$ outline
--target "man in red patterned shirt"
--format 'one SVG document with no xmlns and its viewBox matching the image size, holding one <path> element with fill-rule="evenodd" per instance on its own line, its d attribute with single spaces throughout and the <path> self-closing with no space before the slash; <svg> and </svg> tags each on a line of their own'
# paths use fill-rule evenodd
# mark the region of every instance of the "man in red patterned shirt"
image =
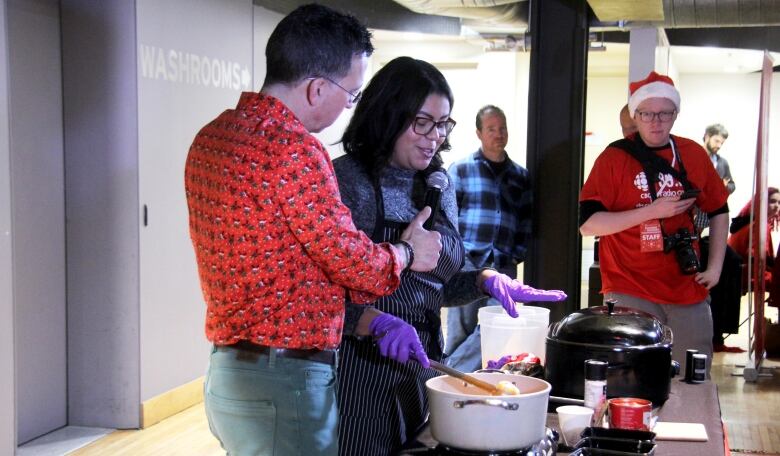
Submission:
<svg viewBox="0 0 780 456">
<path fill-rule="evenodd" d="M 423 210 L 404 233 L 400 244 L 375 244 L 353 224 L 349 210 L 341 202 L 333 167 L 324 146 L 310 134 L 330 126 L 343 110 L 356 104 L 372 47 L 368 30 L 354 18 L 320 5 L 304 5 L 283 19 L 271 35 L 266 49 L 267 73 L 261 93 L 243 93 L 236 108 L 227 110 L 199 131 L 190 149 L 185 169 L 185 184 L 190 217 L 190 232 L 195 250 L 206 309 L 206 337 L 214 343 L 205 386 L 205 406 L 211 429 L 229 454 L 271 454 L 284 455 L 337 454 L 337 414 L 334 389 L 338 346 L 344 329 L 345 299 L 366 304 L 397 289 L 403 268 L 427 272 L 435 267 L 441 247 L 440 234 L 422 229 L 431 209 Z M 349 329 L 357 335 L 383 337 L 383 353 L 402 363 L 413 357 L 427 367 L 428 361 L 413 327 L 394 317 L 371 310 Z"/>
</svg>

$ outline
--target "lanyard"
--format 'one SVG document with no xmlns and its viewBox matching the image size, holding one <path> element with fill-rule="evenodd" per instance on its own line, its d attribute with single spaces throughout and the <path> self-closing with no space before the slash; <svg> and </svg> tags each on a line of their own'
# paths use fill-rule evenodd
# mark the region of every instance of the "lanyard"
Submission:
<svg viewBox="0 0 780 456">
<path fill-rule="evenodd" d="M 672 152 L 672 160 L 670 166 L 662 157 L 657 157 L 657 160 L 653 160 L 653 165 L 662 163 L 664 166 L 656 166 L 650 167 L 651 162 L 635 157 L 641 164 L 646 176 L 651 197 L 651 201 L 657 199 L 656 184 L 659 174 L 664 174 L 668 173 L 679 180 L 685 190 L 691 189 L 691 185 L 687 178 L 687 173 L 680 155 L 677 150 L 674 139 L 670 136 L 670 145 Z M 679 171 L 674 168 L 677 163 L 679 163 Z M 655 154 L 654 152 L 648 150 L 648 153 Z"/>
<path fill-rule="evenodd" d="M 676 148 L 673 138 L 670 135 L 670 145 L 672 152 L 671 171 L 677 171 L 674 169 L 675 163 L 679 161 L 680 168 L 679 175 L 676 176 L 686 190 L 691 187 L 687 179 L 687 173 L 685 169 L 681 158 L 678 154 Z M 651 194 L 653 200 L 657 198 L 655 190 L 655 183 L 652 181 Z M 664 229 L 663 220 L 659 220 L 659 221 L 663 237 L 666 238 L 666 234 Z M 693 215 L 691 210 L 688 210 L 687 213 L 691 220 L 692 226 L 694 223 Z"/>
</svg>

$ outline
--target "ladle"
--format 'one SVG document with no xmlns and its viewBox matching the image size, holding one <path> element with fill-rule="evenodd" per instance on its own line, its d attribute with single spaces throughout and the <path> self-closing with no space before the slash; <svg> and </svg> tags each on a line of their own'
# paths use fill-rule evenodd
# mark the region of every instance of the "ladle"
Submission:
<svg viewBox="0 0 780 456">
<path fill-rule="evenodd" d="M 488 392 L 492 395 L 499 396 L 503 394 L 495 385 L 478 379 L 472 376 L 433 360 L 430 360 L 430 366 L 435 369 L 447 375 L 457 378 Z"/>
</svg>

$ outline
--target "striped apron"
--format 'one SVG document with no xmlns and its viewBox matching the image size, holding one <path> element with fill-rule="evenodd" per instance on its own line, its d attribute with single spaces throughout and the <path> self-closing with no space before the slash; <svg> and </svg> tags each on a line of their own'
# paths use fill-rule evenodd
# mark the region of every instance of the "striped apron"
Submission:
<svg viewBox="0 0 780 456">
<path fill-rule="evenodd" d="M 341 343 L 337 392 L 340 417 L 339 430 L 339 455 L 344 456 L 383 456 L 397 453 L 403 444 L 415 436 L 425 421 L 428 409 L 425 382 L 439 374 L 432 369 L 426 369 L 412 359 L 405 364 L 383 357 L 372 339 L 363 340 L 347 337 Z M 440 310 L 442 305 L 444 284 L 464 265 L 465 252 L 460 236 L 442 213 L 434 227 L 442 236 L 442 252 L 437 266 L 433 271 L 422 273 L 406 270 L 401 275 L 401 285 L 392 295 L 381 298 L 373 305 L 380 310 L 399 317 L 416 328 L 425 351 L 431 359 L 441 360 L 443 343 L 441 332 Z M 385 220 L 381 193 L 377 188 L 377 222 L 371 239 L 375 242 L 396 242 L 408 224 Z"/>
</svg>

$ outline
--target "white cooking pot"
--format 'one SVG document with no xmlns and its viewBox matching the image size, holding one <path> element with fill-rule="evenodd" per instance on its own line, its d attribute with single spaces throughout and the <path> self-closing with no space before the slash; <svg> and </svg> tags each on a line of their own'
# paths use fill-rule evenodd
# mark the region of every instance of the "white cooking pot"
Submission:
<svg viewBox="0 0 780 456">
<path fill-rule="evenodd" d="M 500 373 L 473 373 L 473 377 L 495 384 L 502 380 L 513 382 L 522 393 L 514 396 L 491 396 L 482 390 L 459 379 L 447 376 L 436 377 L 427 381 L 426 386 L 429 402 L 431 432 L 434 439 L 445 445 L 460 449 L 486 451 L 503 451 L 521 449 L 536 444 L 545 437 L 547 408 L 551 385 L 543 380 L 516 374 Z"/>
</svg>

